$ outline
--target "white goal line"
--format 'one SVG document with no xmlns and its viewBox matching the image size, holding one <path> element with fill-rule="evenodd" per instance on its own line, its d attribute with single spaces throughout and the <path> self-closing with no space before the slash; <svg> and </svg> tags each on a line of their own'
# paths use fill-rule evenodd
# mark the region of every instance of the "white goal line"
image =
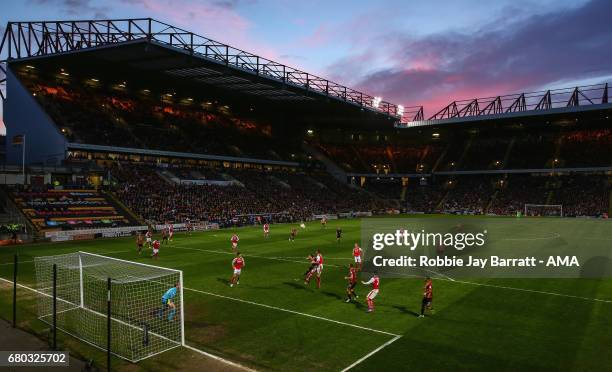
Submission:
<svg viewBox="0 0 612 372">
<path fill-rule="evenodd" d="M 182 344 L 179 342 L 171 340 L 166 337 L 153 332 L 149 332 L 158 337 L 166 339 L 176 343 L 176 347 L 182 346 L 190 350 L 232 366 L 248 371 L 254 371 L 252 369 L 235 362 L 223 358 L 186 344 Z M 75 338 L 101 350 L 105 351 L 105 349 L 72 333 L 62 329 L 63 332 Z M 44 296 L 52 297 L 51 295 L 41 292 L 34 288 L 17 283 L 18 287 L 40 294 Z M 110 318 L 113 320 L 138 329 L 143 329 L 135 326 L 114 318 Z M 175 347 L 147 356 L 146 359 L 173 349 Z M 58 297 L 57 300 L 73 305 L 76 304 Z M 13 284 L 13 281 L 0 277 L 0 281 Z M 105 315 L 90 309 L 84 308 L 84 309 L 100 315 L 107 316 Z M 114 355 L 125 360 L 129 360 L 122 356 L 111 352 Z M 72 308 L 65 311 L 77 309 L 76 308 Z M 41 319 L 42 322 L 49 323 Z M 137 362 L 143 359 L 141 359 L 136 361 Z"/>
</svg>

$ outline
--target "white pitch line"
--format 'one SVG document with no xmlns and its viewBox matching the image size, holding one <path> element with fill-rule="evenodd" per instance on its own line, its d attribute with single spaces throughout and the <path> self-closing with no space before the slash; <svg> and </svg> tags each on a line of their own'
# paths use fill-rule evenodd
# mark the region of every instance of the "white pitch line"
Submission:
<svg viewBox="0 0 612 372">
<path fill-rule="evenodd" d="M 471 285 L 482 286 L 502 289 L 519 291 L 533 293 L 544 294 L 554 296 L 578 299 L 606 303 L 612 303 L 612 300 L 609 300 L 572 295 L 560 293 L 535 290 L 514 287 L 502 286 L 490 284 L 471 282 L 458 280 L 441 273 L 425 269 L 423 270 L 442 276 L 438 279 L 457 283 Z M 234 254 L 229 252 L 199 249 L 197 248 L 175 247 L 181 249 L 186 249 L 209 252 L 211 253 L 228 254 Z M 276 257 L 252 256 L 251 257 L 292 262 L 299 263 L 304 263 L 301 261 L 297 261 L 281 259 Z M 325 266 L 342 267 L 337 265 L 327 264 Z"/>
<path fill-rule="evenodd" d="M 83 252 L 96 254 L 103 255 L 112 254 L 116 253 L 120 253 L 131 252 L 127 250 L 123 250 L 125 251 L 115 251 L 99 253 L 93 252 L 89 252 L 85 251 Z M 33 260 L 29 260 L 25 261 L 18 261 L 18 264 L 29 263 L 36 262 Z M 7 262 L 5 263 L 0 263 L 0 266 L 5 265 L 12 265 L 15 263 L 13 262 Z"/>
<path fill-rule="evenodd" d="M 597 302 L 608 303 L 612 303 L 612 300 L 594 298 L 572 295 L 554 292 L 543 291 L 523 288 L 512 287 L 483 283 L 471 282 L 467 281 L 455 280 L 450 280 L 453 282 L 463 284 L 479 286 L 510 290 L 541 294 L 562 297 L 584 300 Z M 441 280 L 449 280 L 447 279 L 441 278 Z"/>
<path fill-rule="evenodd" d="M 254 370 L 242 365 L 204 351 L 189 345 L 185 344 L 181 345 L 177 343 L 177 346 L 183 346 L 188 349 L 222 362 L 229 365 L 249 371 L 254 371 Z M 42 292 L 36 289 L 17 283 L 17 287 L 25 289 L 40 294 L 44 296 L 50 297 L 50 295 Z M 100 348 L 100 347 L 76 336 L 71 333 L 67 332 L 66 333 L 95 347 Z M 3 281 L 7 283 L 13 284 L 13 281 L 0 277 L 0 281 Z M 62 299 L 57 299 L 64 302 L 69 302 Z M 124 358 L 114 353 L 112 354 L 122 358 Z M 120 322 L 125 324 L 125 322 L 119 321 Z M 69 310 L 75 310 L 74 309 L 67 309 Z"/>
<path fill-rule="evenodd" d="M 349 366 L 343 369 L 341 372 L 345 372 L 348 371 L 353 368 L 367 359 L 392 343 L 398 340 L 402 336 L 396 336 L 370 352 Z"/>
<path fill-rule="evenodd" d="M 356 324 L 348 323 L 332 319 L 321 317 L 319 316 L 274 306 L 250 301 L 228 296 L 222 295 L 216 293 L 204 291 L 196 289 L 190 288 L 185 287 L 185 289 L 191 291 L 200 293 L 212 296 L 226 299 L 239 302 L 267 308 L 275 310 L 311 318 L 329 322 L 342 325 L 364 330 L 377 333 L 383 334 L 391 336 L 400 336 L 389 332 L 371 328 L 362 326 Z"/>
<path fill-rule="evenodd" d="M 184 344 L 183 347 L 210 358 L 220 361 L 224 363 L 244 370 L 249 371 L 255 372 L 256 370 L 250 368 L 240 364 L 225 359 L 213 354 L 211 354 L 202 350 L 186 344 Z"/>
<path fill-rule="evenodd" d="M 33 260 L 28 260 L 26 261 L 18 261 L 18 264 L 27 263 L 31 263 L 35 261 Z M 9 262 L 5 263 L 1 263 L 0 265 L 12 265 L 15 263 L 13 262 Z"/>
<path fill-rule="evenodd" d="M 546 240 L 559 238 L 562 236 L 558 233 L 554 232 L 553 235 L 544 237 L 531 237 L 511 238 L 502 238 L 499 240 L 518 241 L 523 241 L 528 240 L 526 241 L 537 240 Z"/>
<path fill-rule="evenodd" d="M 308 263 L 305 256 L 303 261 L 292 260 L 280 257 L 272 257 L 256 255 L 247 254 L 243 254 L 244 257 L 250 257 L 254 258 L 271 260 L 303 264 L 306 265 Z M 173 248 L 179 249 L 200 251 L 204 252 L 220 254 L 231 255 L 235 255 L 235 253 L 223 251 L 211 250 L 181 246 L 173 246 Z M 325 264 L 325 266 L 336 267 L 340 267 L 342 266 L 330 264 Z"/>
<path fill-rule="evenodd" d="M 343 257 L 325 257 L 325 260 L 353 260 L 353 258 Z M 289 256 L 284 256 L 279 258 L 294 259 L 301 259 L 305 257 Z"/>
</svg>

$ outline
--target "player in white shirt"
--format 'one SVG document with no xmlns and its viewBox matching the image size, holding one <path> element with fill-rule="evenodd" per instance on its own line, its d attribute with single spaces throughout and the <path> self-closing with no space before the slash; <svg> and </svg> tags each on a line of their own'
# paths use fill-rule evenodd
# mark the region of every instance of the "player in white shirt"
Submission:
<svg viewBox="0 0 612 372">
<path fill-rule="evenodd" d="M 367 285 L 372 285 L 372 289 L 368 294 L 366 297 L 368 306 L 368 308 L 367 312 L 372 312 L 374 309 L 374 299 L 377 295 L 379 293 L 379 289 L 380 281 L 379 277 L 375 274 L 368 282 L 363 282 L 362 280 L 362 284 Z"/>
<path fill-rule="evenodd" d="M 316 274 L 317 284 L 317 288 L 320 288 L 321 284 L 321 276 L 324 262 L 323 257 L 320 251 L 321 250 L 317 250 L 315 255 L 313 259 L 313 264 L 314 268 L 308 273 L 305 280 L 305 285 L 309 284 L 309 282 L 313 274 Z"/>
<path fill-rule="evenodd" d="M 353 253 L 355 265 L 357 270 L 360 271 L 362 267 L 362 259 L 363 253 L 357 242 L 355 242 L 353 250 Z"/>
<path fill-rule="evenodd" d="M 240 240 L 237 234 L 233 234 L 231 238 L 232 250 L 232 251 L 236 253 L 237 252 L 237 248 L 239 240 Z"/>
</svg>

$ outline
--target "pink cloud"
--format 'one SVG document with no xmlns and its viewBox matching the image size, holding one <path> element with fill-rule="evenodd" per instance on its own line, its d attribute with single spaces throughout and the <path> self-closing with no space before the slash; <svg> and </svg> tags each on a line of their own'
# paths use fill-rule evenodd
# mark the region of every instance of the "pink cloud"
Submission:
<svg viewBox="0 0 612 372">
<path fill-rule="evenodd" d="M 612 60 L 612 30 L 606 15 L 612 13 L 612 1 L 594 0 L 578 8 L 513 20 L 509 19 L 502 20 L 506 27 L 497 27 L 495 20 L 483 28 L 472 33 L 449 32 L 421 37 L 403 33 L 371 39 L 367 42 L 353 44 L 355 52 L 328 67 L 329 75 L 350 78 L 356 88 L 373 95 L 382 96 L 385 100 L 407 106 L 424 105 L 427 118 L 454 100 L 501 95 L 545 88 L 559 81 L 575 81 L 604 79 L 612 74 L 612 66 L 604 61 Z M 389 56 L 386 67 L 377 65 L 382 56 Z M 369 69 L 365 66 L 379 66 Z"/>
<path fill-rule="evenodd" d="M 281 54 L 275 48 L 252 37 L 253 24 L 241 15 L 232 7 L 219 2 L 209 4 L 191 0 L 125 0 L 129 4 L 143 7 L 150 12 L 152 17 L 187 30 L 251 53 L 257 54 L 269 59 L 276 60 L 280 58 Z"/>
</svg>

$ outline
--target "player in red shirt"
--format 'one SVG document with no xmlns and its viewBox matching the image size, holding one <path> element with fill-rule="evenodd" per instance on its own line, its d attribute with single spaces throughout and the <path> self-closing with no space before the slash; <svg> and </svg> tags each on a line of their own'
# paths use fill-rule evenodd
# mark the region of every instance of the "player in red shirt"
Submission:
<svg viewBox="0 0 612 372">
<path fill-rule="evenodd" d="M 362 257 L 363 253 L 361 248 L 360 247 L 357 242 L 355 242 L 353 250 L 353 254 L 356 267 L 357 271 L 361 271 L 362 267 Z"/>
<path fill-rule="evenodd" d="M 347 291 L 347 298 L 345 302 L 350 302 L 352 298 L 350 297 L 354 297 L 356 300 L 358 297 L 355 293 L 354 289 L 357 283 L 357 271 L 353 264 L 351 264 L 353 263 L 349 264 L 349 273 L 347 277 L 344 278 L 349 281 L 348 282 L 348 283 L 346 291 Z"/>
<path fill-rule="evenodd" d="M 174 233 L 174 228 L 173 224 L 169 224 L 168 228 L 169 236 L 169 241 L 172 242 Z"/>
<path fill-rule="evenodd" d="M 320 250 L 317 250 L 315 255 L 313 259 L 313 264 L 314 268 L 307 275 L 305 280 L 305 284 L 308 285 L 313 274 L 316 274 L 317 284 L 317 288 L 320 288 L 321 284 L 321 272 L 322 274 L 324 260 Z"/>
<path fill-rule="evenodd" d="M 241 252 L 237 252 L 235 257 L 232 261 L 233 274 L 231 279 L 230 280 L 230 287 L 234 287 L 234 284 L 239 284 L 239 280 L 241 273 L 242 268 L 246 265 L 244 259 L 240 253 Z"/>
<path fill-rule="evenodd" d="M 432 312 L 433 289 L 432 282 L 431 278 L 427 277 L 425 280 L 424 290 L 422 302 L 421 307 L 421 312 L 419 316 L 419 318 L 421 318 L 425 316 L 425 311 L 426 309 Z"/>
<path fill-rule="evenodd" d="M 372 312 L 374 309 L 374 299 L 377 295 L 379 293 L 379 289 L 380 281 L 379 277 L 375 274 L 368 282 L 361 282 L 365 285 L 372 285 L 372 289 L 368 294 L 366 298 L 367 300 L 368 308 L 367 312 Z"/>
<path fill-rule="evenodd" d="M 268 223 L 265 223 L 263 226 L 264 237 L 267 238 L 269 237 L 270 227 Z"/>
<path fill-rule="evenodd" d="M 158 259 L 158 255 L 161 243 L 157 240 L 155 240 L 154 242 L 153 240 L 152 247 L 153 251 L 152 258 L 157 259 Z"/>
<path fill-rule="evenodd" d="M 240 240 L 237 234 L 233 234 L 231 238 L 232 250 L 233 252 L 237 252 L 237 248 L 239 240 Z"/>
</svg>

